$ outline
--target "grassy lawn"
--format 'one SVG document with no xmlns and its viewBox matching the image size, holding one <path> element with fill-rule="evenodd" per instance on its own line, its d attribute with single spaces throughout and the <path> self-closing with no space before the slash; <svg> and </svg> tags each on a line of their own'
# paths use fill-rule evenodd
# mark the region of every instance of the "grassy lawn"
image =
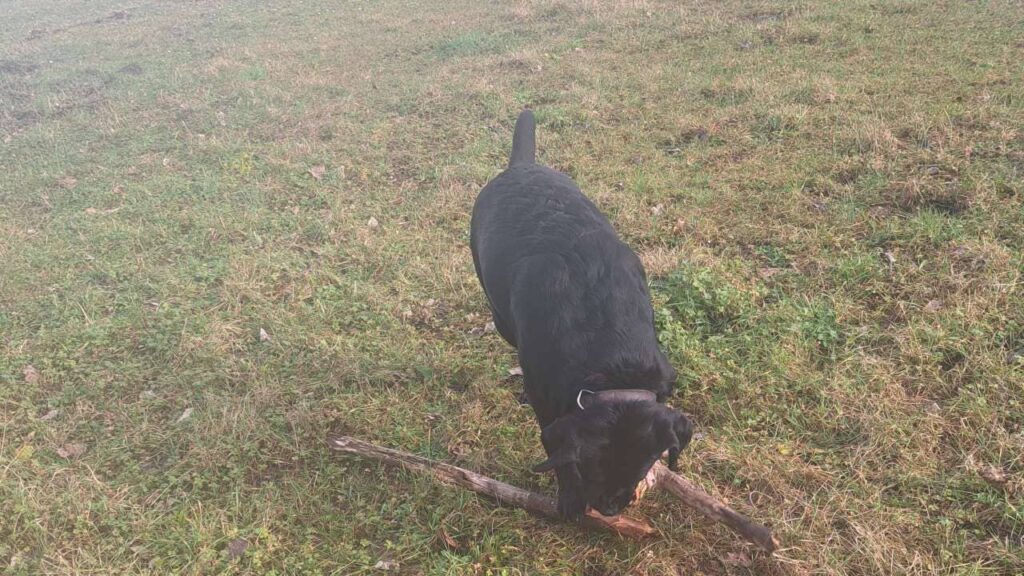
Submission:
<svg viewBox="0 0 1024 576">
<path fill-rule="evenodd" d="M 1024 573 L 1024 13 L 1019 0 L 953 1 L 525 0 L 510 1 L 6 0 L 0 4 L 0 481 L 0 572 L 7 574 L 385 574 L 564 574 L 912 574 L 1007 575 Z M 639 544 L 531 517 L 412 474 L 330 454 L 324 439 L 338 431 L 467 467 L 551 495 L 553 479 L 527 471 L 543 455 L 530 409 L 518 406 L 515 353 L 494 333 L 480 330 L 489 319 L 467 248 L 469 213 L 477 191 L 505 165 L 515 114 L 526 104 L 537 110 L 540 159 L 574 176 L 648 266 L 662 341 L 680 374 L 678 406 L 692 415 L 702 435 L 683 456 L 682 471 L 742 512 L 773 526 L 785 549 L 771 559 L 663 495 L 652 494 L 633 511 L 661 529 L 661 536 Z"/>
</svg>

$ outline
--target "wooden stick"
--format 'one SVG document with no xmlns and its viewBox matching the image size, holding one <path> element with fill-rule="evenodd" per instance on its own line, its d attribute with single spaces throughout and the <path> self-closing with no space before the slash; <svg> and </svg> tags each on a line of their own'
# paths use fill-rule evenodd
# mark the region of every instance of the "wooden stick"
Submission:
<svg viewBox="0 0 1024 576">
<path fill-rule="evenodd" d="M 755 522 L 715 499 L 698 486 L 668 469 L 663 463 L 657 461 L 652 469 L 656 487 L 667 490 L 686 504 L 712 519 L 725 525 L 741 536 L 770 553 L 774 552 L 779 546 L 770 529 Z"/>
<path fill-rule="evenodd" d="M 453 484 L 493 498 L 502 504 L 510 504 L 541 516 L 556 519 L 560 518 L 555 499 L 531 492 L 459 467 L 435 461 L 416 455 L 378 446 L 361 440 L 346 436 L 330 439 L 330 445 L 333 450 L 375 459 L 388 464 L 431 474 L 443 483 Z M 644 522 L 622 516 L 606 517 L 588 509 L 583 519 L 585 524 L 593 527 L 611 530 L 624 537 L 641 538 L 654 535 L 657 531 Z"/>
<path fill-rule="evenodd" d="M 555 519 L 560 518 L 555 499 L 530 492 L 468 470 L 415 455 L 382 447 L 350 437 L 334 437 L 330 442 L 332 449 L 378 460 L 388 464 L 431 474 L 441 482 L 457 485 L 478 493 L 492 497 L 500 503 L 513 505 L 542 516 Z M 651 488 L 665 489 L 686 504 L 710 518 L 725 525 L 741 536 L 770 553 L 779 547 L 769 528 L 754 522 L 708 494 L 703 489 L 668 469 L 663 463 L 657 462 L 637 488 L 637 500 Z M 589 508 L 583 519 L 586 525 L 611 530 L 624 537 L 639 538 L 653 535 L 657 532 L 644 522 L 622 516 L 606 517 Z"/>
</svg>

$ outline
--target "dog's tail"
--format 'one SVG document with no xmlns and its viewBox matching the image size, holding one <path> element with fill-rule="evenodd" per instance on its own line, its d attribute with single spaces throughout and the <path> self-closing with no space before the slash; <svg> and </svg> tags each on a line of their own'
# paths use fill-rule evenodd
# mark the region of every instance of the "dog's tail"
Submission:
<svg viewBox="0 0 1024 576">
<path fill-rule="evenodd" d="M 528 109 L 524 109 L 520 114 L 517 120 L 514 131 L 512 149 L 509 162 L 509 167 L 520 164 L 531 164 L 535 162 L 535 120 L 532 111 Z"/>
</svg>

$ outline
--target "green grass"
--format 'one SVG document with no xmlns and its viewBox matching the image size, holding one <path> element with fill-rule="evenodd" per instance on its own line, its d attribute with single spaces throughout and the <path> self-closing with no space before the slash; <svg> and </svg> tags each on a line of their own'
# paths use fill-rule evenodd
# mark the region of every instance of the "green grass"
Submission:
<svg viewBox="0 0 1024 576">
<path fill-rule="evenodd" d="M 394 561 L 405 574 L 917 574 L 1004 575 L 1024 573 L 1024 96 L 1024 15 L 1018 2 L 608 1 L 425 2 L 49 2 L 10 0 L 0 12 L 0 431 L 0 571 L 11 574 L 180 573 L 372 574 L 378 561 Z M 573 175 L 648 265 L 662 340 L 680 374 L 678 406 L 692 414 L 702 433 L 681 463 L 685 473 L 741 511 L 772 525 L 785 548 L 774 559 L 759 554 L 723 528 L 657 494 L 634 510 L 660 528 L 661 536 L 640 544 L 533 518 L 417 476 L 328 453 L 324 439 L 337 431 L 459 464 L 534 490 L 554 493 L 552 479 L 528 473 L 542 455 L 531 413 L 515 401 L 521 385 L 506 375 L 516 356 L 494 333 L 472 334 L 489 319 L 468 253 L 468 218 L 477 191 L 506 161 L 514 115 L 526 104 L 538 111 L 540 159 Z"/>
</svg>

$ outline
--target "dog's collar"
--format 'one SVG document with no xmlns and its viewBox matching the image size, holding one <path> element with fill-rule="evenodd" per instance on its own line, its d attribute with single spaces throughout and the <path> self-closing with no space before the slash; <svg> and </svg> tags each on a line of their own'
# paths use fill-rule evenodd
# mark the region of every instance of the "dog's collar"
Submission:
<svg viewBox="0 0 1024 576">
<path fill-rule="evenodd" d="M 585 410 L 587 407 L 602 403 L 629 401 L 656 401 L 657 396 L 653 391 L 642 389 L 617 389 L 597 391 L 597 392 L 586 389 L 581 389 L 578 394 L 576 399 L 576 403 L 580 410 Z"/>
</svg>

